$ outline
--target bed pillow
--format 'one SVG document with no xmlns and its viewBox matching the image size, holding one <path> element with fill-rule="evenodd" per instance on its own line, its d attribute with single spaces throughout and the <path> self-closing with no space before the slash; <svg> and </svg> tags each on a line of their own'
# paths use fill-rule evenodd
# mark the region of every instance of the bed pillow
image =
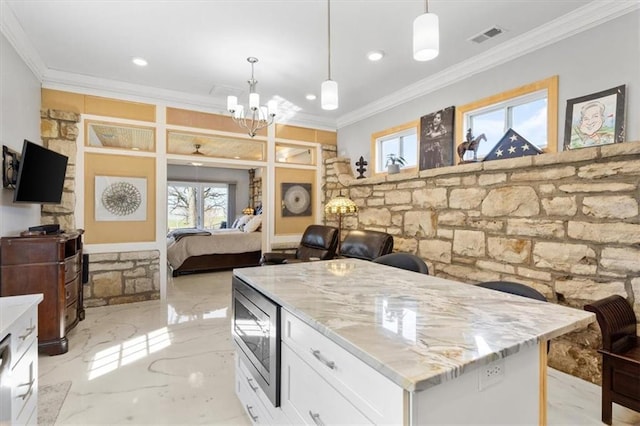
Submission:
<svg viewBox="0 0 640 426">
<path fill-rule="evenodd" d="M 238 219 L 236 224 L 235 228 L 242 230 L 243 230 L 244 226 L 255 216 L 252 215 L 244 215 Z"/>
<path fill-rule="evenodd" d="M 263 216 L 259 215 L 258 216 L 254 216 L 244 227 L 244 232 L 252 232 L 256 231 L 260 228 L 261 224 L 262 217 Z"/>
</svg>

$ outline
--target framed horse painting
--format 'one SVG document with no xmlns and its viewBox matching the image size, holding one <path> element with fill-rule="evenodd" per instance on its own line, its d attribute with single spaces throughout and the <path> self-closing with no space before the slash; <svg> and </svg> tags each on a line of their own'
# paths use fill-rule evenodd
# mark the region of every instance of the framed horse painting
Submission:
<svg viewBox="0 0 640 426">
<path fill-rule="evenodd" d="M 434 168 L 449 166 L 454 164 L 454 139 L 453 135 L 454 115 L 455 106 L 452 106 L 424 116 L 420 118 L 419 170 L 424 170 Z"/>
</svg>

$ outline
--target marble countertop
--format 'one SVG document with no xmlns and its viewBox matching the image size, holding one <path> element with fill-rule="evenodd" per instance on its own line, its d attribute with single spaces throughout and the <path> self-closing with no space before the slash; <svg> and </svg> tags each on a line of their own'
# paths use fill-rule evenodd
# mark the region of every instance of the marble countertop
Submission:
<svg viewBox="0 0 640 426">
<path fill-rule="evenodd" d="M 586 326 L 596 320 L 592 313 L 491 290 L 356 259 L 335 260 L 234 269 L 235 275 L 258 290 L 357 357 L 408 391 L 422 390 L 454 378 L 479 366 L 516 353 L 521 349 Z"/>
<path fill-rule="evenodd" d="M 43 294 L 29 294 L 31 295 L 12 296 L 0 297 L 0 339 L 4 338 L 8 332 L 9 329 L 18 318 L 34 305 L 38 305 L 43 299 Z"/>
</svg>

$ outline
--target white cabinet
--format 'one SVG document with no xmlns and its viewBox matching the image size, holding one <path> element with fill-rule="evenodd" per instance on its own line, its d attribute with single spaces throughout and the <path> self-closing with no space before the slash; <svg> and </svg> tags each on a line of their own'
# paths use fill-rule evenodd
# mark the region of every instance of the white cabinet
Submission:
<svg viewBox="0 0 640 426">
<path fill-rule="evenodd" d="M 282 409 L 294 423 L 323 424 L 345 423 L 349 424 L 384 423 L 405 424 L 405 400 L 408 396 L 403 389 L 315 330 L 283 308 L 282 313 L 282 388 L 281 395 Z"/>
<path fill-rule="evenodd" d="M 42 295 L 24 295 L 26 296 L 4 297 L 0 298 L 0 332 L 0 341 L 8 337 L 10 357 L 8 366 L 4 366 L 3 371 L 0 377 L 2 388 L 0 405 L 2 409 L 2 424 L 6 423 L 15 425 L 32 424 L 37 424 L 38 355 L 37 335 L 38 331 L 37 305 L 42 299 Z M 3 357 L 3 362 L 7 359 Z"/>
</svg>

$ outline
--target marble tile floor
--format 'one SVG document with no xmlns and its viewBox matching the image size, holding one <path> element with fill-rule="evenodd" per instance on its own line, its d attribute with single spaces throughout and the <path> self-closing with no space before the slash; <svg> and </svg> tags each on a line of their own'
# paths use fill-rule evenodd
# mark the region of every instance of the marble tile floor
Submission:
<svg viewBox="0 0 640 426">
<path fill-rule="evenodd" d="M 56 421 L 56 425 L 124 424 L 136 425 L 163 424 L 188 425 L 204 424 L 247 425 L 251 424 L 234 392 L 234 362 L 230 331 L 231 271 L 169 278 L 167 302 L 154 301 L 87 309 L 86 318 L 69 335 L 69 352 L 61 356 L 39 356 L 39 386 L 72 380 L 72 385 Z M 600 425 L 600 387 L 560 372 L 550 368 L 548 382 L 548 425 Z M 614 404 L 614 425 L 640 425 L 640 415 Z"/>
</svg>

